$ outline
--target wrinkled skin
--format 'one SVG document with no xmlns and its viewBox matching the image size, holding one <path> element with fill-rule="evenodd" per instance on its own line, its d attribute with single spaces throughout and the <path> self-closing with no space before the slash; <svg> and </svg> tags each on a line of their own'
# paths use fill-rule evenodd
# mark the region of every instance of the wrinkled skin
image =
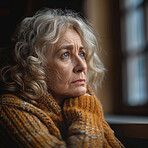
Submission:
<svg viewBox="0 0 148 148">
<path fill-rule="evenodd" d="M 64 98 L 72 97 L 76 97 L 85 94 L 87 89 L 86 88 L 87 69 L 87 65 L 85 60 L 86 52 L 82 44 L 80 37 L 77 32 L 71 29 L 67 29 L 63 34 L 59 41 L 54 45 L 54 48 L 52 53 L 50 49 L 48 49 L 47 56 L 47 70 L 46 75 L 47 73 L 48 82 L 47 82 L 49 90 L 58 103 L 60 104 Z"/>
</svg>

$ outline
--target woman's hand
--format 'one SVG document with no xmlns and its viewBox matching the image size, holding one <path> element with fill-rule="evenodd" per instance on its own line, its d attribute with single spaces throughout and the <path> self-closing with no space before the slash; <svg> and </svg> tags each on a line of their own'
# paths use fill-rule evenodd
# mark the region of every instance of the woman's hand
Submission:
<svg viewBox="0 0 148 148">
<path fill-rule="evenodd" d="M 104 136 L 103 132 L 104 132 L 101 124 L 102 116 L 102 111 L 101 107 L 97 98 L 88 94 L 86 94 L 84 95 L 76 98 L 72 98 L 65 100 L 63 108 L 65 117 L 68 124 L 69 125 L 68 136 L 69 137 L 67 141 L 68 145 L 79 147 L 94 147 L 103 147 L 103 136 Z"/>
</svg>

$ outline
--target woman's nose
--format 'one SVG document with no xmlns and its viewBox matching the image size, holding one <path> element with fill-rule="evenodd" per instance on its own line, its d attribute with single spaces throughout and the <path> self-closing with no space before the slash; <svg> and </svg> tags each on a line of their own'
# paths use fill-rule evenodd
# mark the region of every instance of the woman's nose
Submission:
<svg viewBox="0 0 148 148">
<path fill-rule="evenodd" d="M 75 73 L 79 73 L 82 72 L 87 69 L 87 65 L 85 59 L 84 59 L 79 56 L 79 58 L 78 56 L 75 60 L 74 67 L 74 69 L 73 69 Z"/>
</svg>

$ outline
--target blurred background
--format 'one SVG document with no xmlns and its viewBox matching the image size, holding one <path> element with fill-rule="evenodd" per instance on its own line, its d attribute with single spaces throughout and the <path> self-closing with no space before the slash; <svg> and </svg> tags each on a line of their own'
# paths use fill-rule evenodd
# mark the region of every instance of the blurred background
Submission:
<svg viewBox="0 0 148 148">
<path fill-rule="evenodd" d="M 103 83 L 98 89 L 97 97 L 101 100 L 106 119 L 114 130 L 117 135 L 127 147 L 143 147 L 148 146 L 148 121 L 147 117 L 148 113 L 148 79 L 147 75 L 148 71 L 148 43 L 148 1 L 144 0 L 5 0 L 0 2 L 0 47 L 4 47 L 9 45 L 11 36 L 15 30 L 17 24 L 22 18 L 33 15 L 37 10 L 45 7 L 52 8 L 71 9 L 82 14 L 85 17 L 91 21 L 97 33 L 98 42 L 100 46 L 99 54 L 107 70 L 106 71 Z"/>
</svg>

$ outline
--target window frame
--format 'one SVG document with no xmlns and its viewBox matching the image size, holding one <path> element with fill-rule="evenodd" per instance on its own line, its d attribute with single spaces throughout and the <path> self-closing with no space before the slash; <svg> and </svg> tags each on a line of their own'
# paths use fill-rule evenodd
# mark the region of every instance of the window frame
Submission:
<svg viewBox="0 0 148 148">
<path fill-rule="evenodd" d="M 125 11 L 127 11 L 127 8 L 126 10 L 124 9 L 121 10 L 120 3 L 122 2 L 119 0 L 115 2 L 114 17 L 114 22 L 115 38 L 115 48 L 119 50 L 116 51 L 115 60 L 116 72 L 115 70 L 116 81 L 115 90 L 116 88 L 115 101 L 114 108 L 115 114 L 119 114 L 134 115 L 142 115 L 147 116 L 148 114 L 148 103 L 144 104 L 146 105 L 136 106 L 130 106 L 124 103 L 124 94 L 127 94 L 127 92 L 125 88 L 123 93 L 123 79 L 121 78 L 125 78 L 126 81 L 127 79 L 122 70 L 123 68 L 122 62 L 126 60 L 128 56 L 126 52 L 122 52 L 122 48 L 121 33 L 121 16 L 122 18 L 125 14 Z M 148 38 L 148 34 L 147 32 L 146 43 L 146 44 L 143 51 L 139 52 L 138 52 L 133 53 L 137 55 L 145 53 L 148 60 L 148 43 L 147 45 Z M 145 0 L 140 4 L 140 8 L 142 4 L 142 6 L 144 9 L 145 15 L 146 13 L 146 5 L 147 7 L 147 12 L 148 10 L 148 2 L 145 1 L 147 0 Z M 145 17 L 145 26 L 146 26 L 145 30 L 148 31 L 148 16 L 146 16 Z M 148 66 L 147 65 L 146 70 L 148 74 Z M 147 78 L 147 86 L 148 84 L 148 76 Z M 134 11 L 132 10 L 128 10 L 129 11 Z M 148 65 L 148 64 L 148 61 L 146 64 Z M 148 15 L 148 11 L 147 14 Z M 129 12 L 126 12 L 127 13 Z M 148 88 L 147 89 L 148 91 Z"/>
</svg>

